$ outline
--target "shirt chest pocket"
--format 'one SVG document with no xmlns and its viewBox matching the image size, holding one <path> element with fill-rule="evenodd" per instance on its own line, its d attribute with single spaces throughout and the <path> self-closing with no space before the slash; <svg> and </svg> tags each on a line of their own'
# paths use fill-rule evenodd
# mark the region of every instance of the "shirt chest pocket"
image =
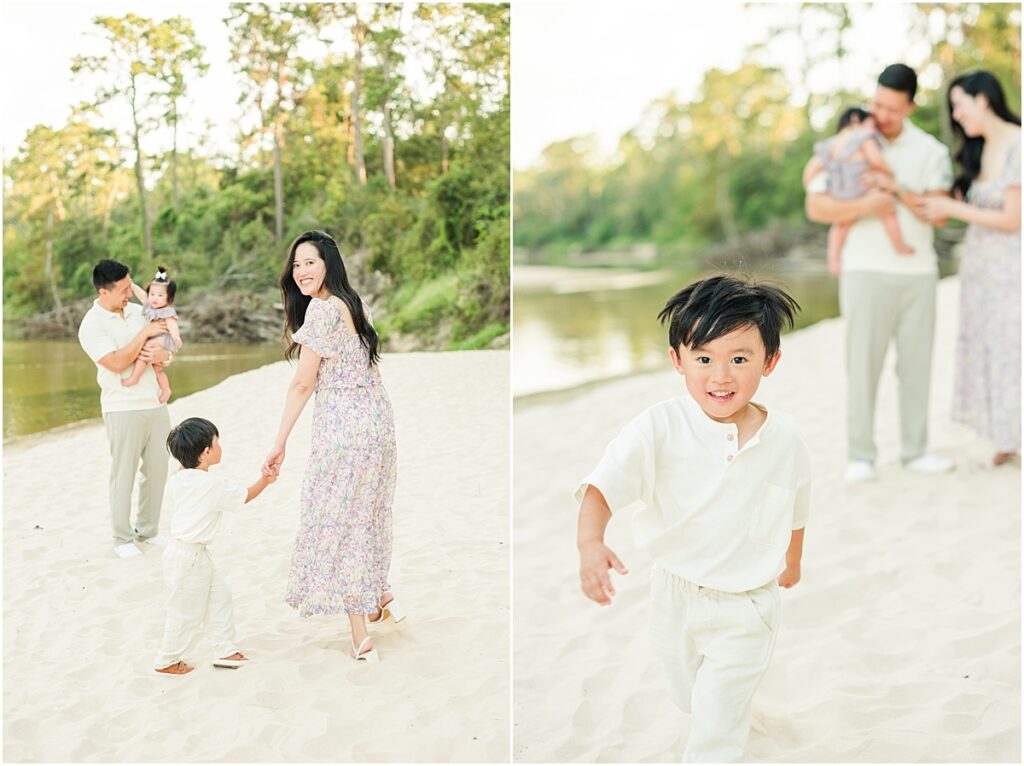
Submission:
<svg viewBox="0 0 1024 766">
<path fill-rule="evenodd" d="M 795 490 L 779 485 L 767 485 L 753 516 L 748 532 L 751 540 L 757 543 L 775 546 L 786 546 L 791 532 L 791 523 L 796 494 Z"/>
</svg>

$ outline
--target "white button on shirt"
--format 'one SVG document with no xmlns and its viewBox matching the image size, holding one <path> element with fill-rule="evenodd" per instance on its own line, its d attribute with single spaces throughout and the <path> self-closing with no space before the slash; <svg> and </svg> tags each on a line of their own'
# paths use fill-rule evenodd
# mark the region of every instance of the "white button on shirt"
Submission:
<svg viewBox="0 0 1024 766">
<path fill-rule="evenodd" d="M 903 255 L 896 253 L 879 217 L 870 216 L 857 220 L 850 229 L 842 251 L 843 271 L 866 271 L 893 274 L 937 274 L 937 257 L 933 245 L 934 231 L 931 225 L 918 220 L 905 205 L 896 201 L 897 220 L 903 239 L 915 251 L 913 255 Z M 949 191 L 953 178 L 948 148 L 938 140 L 906 119 L 900 133 L 893 141 L 882 140 L 882 155 L 894 175 L 896 182 L 909 191 L 921 194 L 933 191 Z M 807 187 L 807 194 L 826 192 L 827 170 L 814 177 Z"/>
<path fill-rule="evenodd" d="M 219 527 L 223 512 L 236 511 L 244 508 L 247 490 L 239 485 L 230 482 L 215 474 L 197 469 L 182 469 L 169 478 L 166 485 L 165 505 L 171 516 L 171 537 L 184 542 L 209 544 L 214 538 Z"/>
<path fill-rule="evenodd" d="M 99 359 L 130 344 L 137 334 L 143 329 L 146 321 L 140 304 L 128 303 L 121 314 L 105 310 L 96 300 L 81 322 L 78 335 L 81 346 L 97 367 L 97 381 L 101 389 L 101 413 L 143 410 L 164 406 L 159 401 L 159 385 L 151 366 L 147 366 L 136 385 L 128 387 L 121 385 L 121 377 L 129 377 L 132 369 L 131 363 L 120 373 L 111 371 L 98 363 Z"/>
<path fill-rule="evenodd" d="M 637 508 L 633 518 L 633 534 L 638 547 L 648 552 L 667 571 L 699 585 L 729 592 L 741 592 L 763 586 L 783 571 L 791 530 L 805 527 L 809 513 L 810 489 L 810 460 L 808 451 L 790 417 L 772 410 L 756 434 L 737 451 L 737 426 L 712 420 L 688 394 L 651 406 L 627 425 L 609 445 L 596 468 L 581 480 L 574 496 L 580 502 L 589 484 L 601 491 L 613 513 Z"/>
</svg>

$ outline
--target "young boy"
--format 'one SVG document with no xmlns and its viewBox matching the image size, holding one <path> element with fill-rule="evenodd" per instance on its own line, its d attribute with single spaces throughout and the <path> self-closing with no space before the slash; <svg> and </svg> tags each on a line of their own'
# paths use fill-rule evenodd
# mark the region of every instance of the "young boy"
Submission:
<svg viewBox="0 0 1024 766">
<path fill-rule="evenodd" d="M 603 541 L 611 513 L 638 506 L 632 522 L 636 543 L 654 557 L 651 578 L 651 640 L 662 664 L 674 701 L 693 718 L 683 762 L 741 762 L 749 731 L 751 701 L 771 658 L 779 623 L 779 586 L 790 588 L 799 581 L 804 527 L 809 512 L 809 453 L 790 418 L 751 401 L 762 377 L 770 374 L 780 359 L 780 333 L 784 324 L 791 326 L 799 304 L 780 288 L 732 276 L 714 276 L 696 282 L 671 297 L 658 317 L 669 325 L 669 358 L 686 383 L 686 394 L 654 405 L 630 422 L 608 446 L 598 466 L 581 481 L 574 496 L 581 501 L 578 532 L 581 586 L 588 598 L 607 606 L 615 593 L 607 570 L 628 571 Z"/>
<path fill-rule="evenodd" d="M 276 480 L 276 476 L 264 474 L 247 490 L 209 472 L 209 468 L 220 463 L 222 455 L 217 427 L 209 421 L 201 418 L 189 418 L 171 430 L 167 438 L 167 449 L 183 468 L 167 481 L 166 499 L 171 511 L 171 540 L 163 555 L 165 582 L 168 588 L 167 611 L 164 634 L 160 650 L 153 664 L 157 672 L 180 675 L 193 671 L 181 658 L 196 638 L 204 622 L 212 629 L 216 651 L 215 666 L 237 668 L 247 659 L 234 644 L 233 607 L 229 588 L 214 568 L 212 560 L 206 548 L 217 532 L 223 512 L 239 510 Z"/>
</svg>

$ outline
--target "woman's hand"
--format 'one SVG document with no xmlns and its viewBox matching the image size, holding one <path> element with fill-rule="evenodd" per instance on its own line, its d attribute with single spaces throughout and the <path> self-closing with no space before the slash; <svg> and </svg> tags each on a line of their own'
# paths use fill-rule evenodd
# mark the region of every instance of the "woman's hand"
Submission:
<svg viewBox="0 0 1024 766">
<path fill-rule="evenodd" d="M 271 475 L 275 476 L 279 475 L 280 470 L 285 458 L 285 445 L 275 445 L 268 455 L 262 468 L 263 475 Z"/>
<path fill-rule="evenodd" d="M 935 223 L 956 216 L 960 203 L 949 197 L 928 195 L 921 198 L 919 205 L 919 209 L 922 217 L 927 221 L 931 223 Z"/>
</svg>

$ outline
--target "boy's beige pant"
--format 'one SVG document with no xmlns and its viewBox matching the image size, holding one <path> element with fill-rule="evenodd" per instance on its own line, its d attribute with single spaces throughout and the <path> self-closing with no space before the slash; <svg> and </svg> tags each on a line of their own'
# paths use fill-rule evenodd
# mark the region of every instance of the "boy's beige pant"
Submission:
<svg viewBox="0 0 1024 766">
<path fill-rule="evenodd" d="M 780 604 L 777 584 L 774 580 L 760 588 L 742 593 L 732 593 L 703 588 L 669 573 L 655 564 L 651 576 L 650 628 L 652 644 L 663 665 L 671 695 L 678 706 L 691 714 L 691 730 L 682 762 L 741 762 L 749 733 L 751 701 L 771 659 L 779 624 Z"/>
<path fill-rule="evenodd" d="M 167 546 L 163 555 L 164 578 L 167 592 L 165 631 L 159 653 L 154 661 L 154 668 L 161 669 L 178 662 L 200 634 L 204 622 L 211 631 L 217 658 L 227 657 L 238 651 L 234 641 L 233 605 L 229 587 L 216 571 L 205 545 L 188 543 L 172 540 Z"/>
</svg>

